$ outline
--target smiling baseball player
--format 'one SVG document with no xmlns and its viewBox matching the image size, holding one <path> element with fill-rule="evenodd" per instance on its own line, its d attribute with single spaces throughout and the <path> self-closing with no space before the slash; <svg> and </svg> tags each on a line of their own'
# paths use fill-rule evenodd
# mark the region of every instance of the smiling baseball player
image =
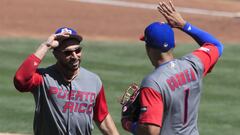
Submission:
<svg viewBox="0 0 240 135">
<path fill-rule="evenodd" d="M 37 50 L 26 59 L 18 69 L 14 78 L 15 87 L 21 92 L 31 92 L 34 97 L 36 106 L 35 110 L 34 125 L 34 135 L 91 135 L 93 128 L 93 120 L 94 120 L 103 134 L 110 135 L 118 135 L 118 132 L 112 119 L 110 114 L 109 114 L 104 92 L 104 87 L 99 77 L 95 74 L 80 66 L 80 63 L 82 59 L 82 44 L 81 46 L 82 37 L 74 30 L 70 28 L 64 27 L 58 29 L 55 33 L 49 37 L 47 41 L 41 44 Z M 46 54 L 51 49 L 53 50 L 53 54 L 58 62 L 46 68 L 37 68 Z"/>
</svg>

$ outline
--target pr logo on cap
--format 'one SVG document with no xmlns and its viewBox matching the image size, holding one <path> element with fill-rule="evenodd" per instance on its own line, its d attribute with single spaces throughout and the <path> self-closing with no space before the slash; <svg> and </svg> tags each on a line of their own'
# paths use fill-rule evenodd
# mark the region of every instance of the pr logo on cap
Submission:
<svg viewBox="0 0 240 135">
<path fill-rule="evenodd" d="M 70 35 L 79 35 L 76 33 L 78 32 L 73 29 L 68 27 L 62 27 L 58 29 L 57 29 L 55 33 L 56 34 L 58 34 L 66 32 L 70 33 Z"/>
<path fill-rule="evenodd" d="M 68 27 L 62 27 L 58 29 L 57 29 L 55 33 L 56 34 L 61 34 L 66 32 L 69 33 L 69 37 L 67 38 L 60 38 L 57 40 L 62 41 L 66 39 L 71 39 L 69 38 L 74 39 L 75 39 L 79 41 L 79 44 L 82 40 L 82 36 L 77 33 L 78 32 L 73 29 Z"/>
<path fill-rule="evenodd" d="M 65 33 L 66 32 L 70 34 L 72 34 L 72 30 L 71 30 L 67 28 L 63 28 L 62 30 L 61 28 L 61 33 Z"/>
</svg>

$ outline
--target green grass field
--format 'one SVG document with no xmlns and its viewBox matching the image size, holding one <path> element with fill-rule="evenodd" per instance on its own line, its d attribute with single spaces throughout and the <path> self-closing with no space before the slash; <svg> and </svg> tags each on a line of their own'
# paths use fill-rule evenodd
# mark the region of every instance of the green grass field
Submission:
<svg viewBox="0 0 240 135">
<path fill-rule="evenodd" d="M 204 80 L 204 84 L 199 114 L 199 129 L 201 135 L 239 135 L 240 129 L 240 78 L 240 59 L 239 54 L 240 50 L 240 46 L 234 45 L 225 45 L 224 53 L 214 70 Z M 122 90 L 126 88 L 131 82 L 135 82 L 140 83 L 142 78 L 147 74 L 152 71 L 153 68 L 148 60 L 145 52 L 143 43 L 137 42 L 98 42 L 93 41 L 89 42 L 83 42 L 84 46 L 84 50 L 82 66 L 100 75 L 104 84 L 110 112 L 113 117 L 120 132 L 123 135 L 128 134 L 120 127 L 120 109 L 121 107 L 117 101 L 117 98 L 122 94 Z M 34 103 L 33 96 L 29 93 L 20 93 L 15 90 L 12 81 L 15 71 L 25 58 L 37 48 L 41 41 L 29 39 L 24 40 L 16 39 L 0 39 L 0 121 L 0 132 L 25 133 L 32 134 L 32 125 L 34 109 Z M 198 46 L 196 45 L 178 45 L 175 50 L 175 55 L 179 57 L 192 50 Z M 56 62 L 50 51 L 41 64 L 41 68 Z M 96 127 L 93 133 L 95 135 L 101 134 Z"/>
</svg>

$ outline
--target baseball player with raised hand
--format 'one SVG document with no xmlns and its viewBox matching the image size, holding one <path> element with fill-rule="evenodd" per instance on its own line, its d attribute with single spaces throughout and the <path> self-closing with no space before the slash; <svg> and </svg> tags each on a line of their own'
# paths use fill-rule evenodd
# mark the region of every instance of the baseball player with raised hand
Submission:
<svg viewBox="0 0 240 135">
<path fill-rule="evenodd" d="M 208 33 L 185 21 L 177 11 L 170 0 L 169 5 L 164 2 L 160 2 L 158 8 L 159 12 L 164 16 L 168 23 L 155 22 L 146 27 L 144 35 L 141 39 L 145 42 L 146 50 L 148 56 L 152 64 L 155 68 L 155 70 L 144 78 L 141 84 L 139 91 L 140 91 L 139 95 L 133 103 L 123 106 L 121 123 L 124 129 L 137 135 L 199 135 L 197 124 L 198 113 L 198 109 L 200 101 L 202 86 L 202 79 L 211 71 L 221 55 L 223 51 L 223 45 L 218 40 Z M 181 30 L 195 39 L 200 47 L 194 51 L 180 58 L 175 59 L 172 52 L 175 46 L 173 27 Z"/>
<path fill-rule="evenodd" d="M 74 30 L 70 28 L 64 27 L 58 29 L 55 33 L 49 37 L 47 41 L 41 44 L 34 54 L 29 55 L 16 72 L 14 80 L 15 87 L 21 92 L 31 92 L 34 97 L 36 106 L 35 110 L 34 125 L 34 135 L 91 135 L 91 131 L 93 130 L 93 119 L 103 134 L 108 135 L 119 135 L 114 123 L 109 113 L 105 97 L 103 85 L 99 77 L 95 74 L 80 66 L 80 64 L 82 57 L 82 50 L 83 46 L 81 45 L 82 37 Z M 49 50 L 51 50 L 57 61 L 56 63 L 46 68 L 37 68 Z"/>
</svg>

